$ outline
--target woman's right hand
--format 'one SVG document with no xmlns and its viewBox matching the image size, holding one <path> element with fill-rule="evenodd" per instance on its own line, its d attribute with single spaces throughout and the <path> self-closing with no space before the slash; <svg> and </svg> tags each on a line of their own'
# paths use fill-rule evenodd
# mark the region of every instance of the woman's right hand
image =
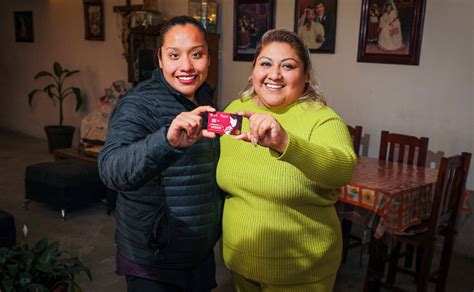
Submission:
<svg viewBox="0 0 474 292">
<path fill-rule="evenodd" d="M 270 148 L 282 154 L 285 150 L 288 144 L 288 135 L 286 131 L 276 119 L 271 114 L 256 113 L 244 111 L 236 113 L 249 119 L 249 132 L 236 136 L 235 138 L 243 141 L 250 142 L 255 145 L 259 145 L 265 147 Z"/>
<path fill-rule="evenodd" d="M 208 138 L 215 138 L 216 134 L 208 131 L 202 128 L 202 114 L 206 112 L 215 112 L 214 108 L 210 106 L 201 106 L 189 112 L 183 112 L 176 116 L 172 122 L 168 130 L 167 135 L 168 142 L 172 147 L 176 148 L 180 148 L 187 147 L 193 144 L 203 137 Z"/>
</svg>

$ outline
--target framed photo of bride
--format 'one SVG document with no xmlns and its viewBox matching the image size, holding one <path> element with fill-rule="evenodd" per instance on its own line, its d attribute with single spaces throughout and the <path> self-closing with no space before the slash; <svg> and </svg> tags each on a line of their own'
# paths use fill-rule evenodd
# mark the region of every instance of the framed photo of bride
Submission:
<svg viewBox="0 0 474 292">
<path fill-rule="evenodd" d="M 296 0 L 295 5 L 295 15 L 294 30 L 305 42 L 311 53 L 335 53 L 336 26 L 337 8 L 337 0 Z"/>
<path fill-rule="evenodd" d="M 396 64 L 419 65 L 426 0 L 363 0 L 362 3 L 357 62 L 364 62 L 383 63 Z"/>
</svg>

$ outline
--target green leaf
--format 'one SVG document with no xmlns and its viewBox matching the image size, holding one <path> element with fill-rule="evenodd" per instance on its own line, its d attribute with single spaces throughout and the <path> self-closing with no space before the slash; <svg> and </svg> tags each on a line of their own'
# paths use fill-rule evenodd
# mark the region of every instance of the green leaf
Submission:
<svg viewBox="0 0 474 292">
<path fill-rule="evenodd" d="M 52 291 L 45 286 L 41 284 L 36 283 L 32 283 L 28 288 L 29 288 L 28 291 L 39 292 L 49 292 Z"/>
<path fill-rule="evenodd" d="M 59 64 L 61 63 L 55 62 L 53 66 L 55 75 L 58 77 L 60 77 L 62 75 L 63 71 L 63 69 L 61 65 Z"/>
<path fill-rule="evenodd" d="M 70 287 L 71 290 L 69 291 L 74 292 L 82 292 L 82 289 L 74 282 L 70 284 L 71 286 L 70 285 L 71 289 Z"/>
<path fill-rule="evenodd" d="M 53 77 L 53 76 L 50 72 L 46 71 L 40 71 L 40 72 L 36 74 L 34 78 L 35 80 L 41 77 L 48 76 Z"/>
<path fill-rule="evenodd" d="M 32 91 L 28 94 L 28 102 L 30 107 L 32 106 L 32 102 L 33 98 L 36 93 L 42 91 L 38 89 L 36 89 Z"/>
<path fill-rule="evenodd" d="M 65 77 L 68 77 L 81 71 L 78 70 L 75 70 L 67 72 L 67 75 L 66 73 Z"/>
<path fill-rule="evenodd" d="M 32 276 L 28 273 L 21 273 L 19 276 L 19 281 L 21 286 L 24 287 L 28 285 L 32 282 Z"/>
<path fill-rule="evenodd" d="M 2 286 L 5 291 L 6 292 L 15 292 L 14 287 L 14 283 L 12 279 L 10 278 L 4 278 L 1 283 L 1 288 Z"/>
<path fill-rule="evenodd" d="M 43 238 L 38 241 L 32 249 L 32 252 L 36 254 L 39 254 L 46 250 L 46 249 L 48 245 L 48 240 L 47 238 Z"/>
<path fill-rule="evenodd" d="M 46 85 L 48 86 L 44 87 L 43 91 L 47 93 L 48 96 L 52 99 L 54 98 L 53 91 L 52 93 L 52 88 L 55 88 L 55 85 L 53 84 L 49 84 L 51 85 Z"/>
<path fill-rule="evenodd" d="M 59 255 L 60 254 L 59 247 L 59 242 L 53 242 L 45 249 L 43 253 L 40 254 L 38 258 L 38 262 L 43 265 L 47 265 L 52 263 L 55 259 L 55 257 Z"/>
<path fill-rule="evenodd" d="M 81 94 L 81 90 L 79 88 L 75 87 L 72 88 L 72 89 L 76 98 L 76 106 L 75 110 L 76 112 L 81 108 L 83 101 Z"/>
</svg>

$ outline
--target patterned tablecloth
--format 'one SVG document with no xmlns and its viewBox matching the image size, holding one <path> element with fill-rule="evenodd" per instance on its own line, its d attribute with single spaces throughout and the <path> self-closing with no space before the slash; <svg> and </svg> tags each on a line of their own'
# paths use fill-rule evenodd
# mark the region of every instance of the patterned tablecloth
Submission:
<svg viewBox="0 0 474 292">
<path fill-rule="evenodd" d="M 420 223 L 422 219 L 428 218 L 431 210 L 431 203 L 437 177 L 437 170 L 375 159 L 366 157 L 359 157 L 352 182 L 341 188 L 338 200 L 370 210 L 380 218 L 375 230 L 374 237 L 379 238 L 387 231 L 394 233 L 401 233 L 409 227 Z"/>
</svg>

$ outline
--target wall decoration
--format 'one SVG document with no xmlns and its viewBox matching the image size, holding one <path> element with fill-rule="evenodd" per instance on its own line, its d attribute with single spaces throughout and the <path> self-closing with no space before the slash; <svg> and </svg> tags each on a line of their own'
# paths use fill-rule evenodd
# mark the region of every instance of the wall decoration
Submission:
<svg viewBox="0 0 474 292">
<path fill-rule="evenodd" d="M 217 21 L 218 5 L 217 0 L 189 0 L 188 5 L 188 15 L 193 17 L 201 22 L 206 31 L 217 32 Z"/>
<path fill-rule="evenodd" d="M 418 65 L 420 56 L 421 46 L 426 0 L 363 0 L 362 4 L 358 51 L 358 62 L 369 62 L 399 64 Z"/>
<path fill-rule="evenodd" d="M 300 35 L 306 43 L 311 53 L 334 53 L 335 51 L 336 28 L 337 10 L 337 0 L 296 0 L 295 9 L 295 14 L 294 31 Z"/>
<path fill-rule="evenodd" d="M 103 5 L 102 1 L 98 0 L 84 0 L 84 13 L 85 35 L 85 40 L 91 40 L 104 41 L 105 37 L 104 26 L 104 20 Z"/>
<path fill-rule="evenodd" d="M 33 15 L 32 11 L 14 11 L 14 18 L 15 36 L 16 42 L 34 42 L 33 21 Z"/>
<path fill-rule="evenodd" d="M 275 11 L 274 6 L 274 0 L 234 0 L 234 16 L 233 59 L 235 61 L 252 61 L 256 52 L 256 48 L 260 41 L 262 36 L 266 31 L 274 28 L 274 15 Z"/>
</svg>

